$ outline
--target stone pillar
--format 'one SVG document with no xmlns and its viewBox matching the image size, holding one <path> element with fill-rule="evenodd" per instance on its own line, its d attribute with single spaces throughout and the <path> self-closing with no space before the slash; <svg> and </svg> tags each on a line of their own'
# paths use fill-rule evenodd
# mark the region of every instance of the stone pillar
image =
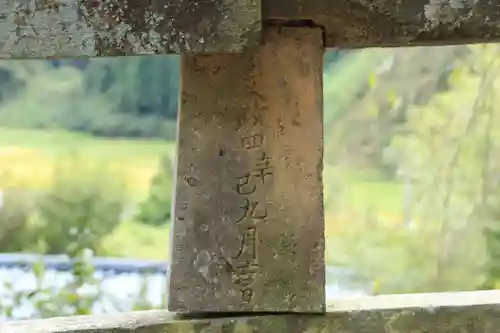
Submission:
<svg viewBox="0 0 500 333">
<path fill-rule="evenodd" d="M 182 313 L 209 312 L 323 312 L 325 308 L 324 225 L 322 186 L 323 131 L 322 78 L 323 50 L 322 31 L 316 28 L 274 27 L 265 29 L 263 45 L 249 53 L 237 55 L 185 55 L 182 61 L 182 96 L 179 126 L 176 190 L 171 246 L 171 270 L 169 274 L 169 310 Z"/>
</svg>

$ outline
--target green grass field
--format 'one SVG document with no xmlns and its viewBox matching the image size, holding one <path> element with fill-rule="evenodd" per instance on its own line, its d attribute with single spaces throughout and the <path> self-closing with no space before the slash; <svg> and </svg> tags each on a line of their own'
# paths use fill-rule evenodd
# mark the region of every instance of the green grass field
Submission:
<svg viewBox="0 0 500 333">
<path fill-rule="evenodd" d="M 149 162 L 157 159 L 159 155 L 168 152 L 173 152 L 174 142 L 155 140 L 97 139 L 88 135 L 63 131 L 44 131 L 4 128 L 0 128 L 0 148 L 18 147 L 26 149 L 31 149 L 52 157 L 57 157 L 62 154 L 76 150 L 94 159 L 110 159 L 121 162 L 136 163 L 140 160 L 145 160 Z"/>
<path fill-rule="evenodd" d="M 373 209 L 390 214 L 402 214 L 403 206 L 403 188 L 401 184 L 389 181 L 383 178 L 375 172 L 365 171 L 347 171 L 345 170 L 341 173 L 345 174 L 345 201 L 349 206 L 358 207 L 365 209 Z"/>
<path fill-rule="evenodd" d="M 36 188 L 42 188 L 48 184 L 56 162 L 73 153 L 77 153 L 79 157 L 87 161 L 116 165 L 125 171 L 127 176 L 127 185 L 133 200 L 138 201 L 144 199 L 148 192 L 150 180 L 157 170 L 160 156 L 167 153 L 173 156 L 175 145 L 171 142 L 156 140 L 115 140 L 99 139 L 86 135 L 61 131 L 43 131 L 0 128 L 0 186 L 11 185 Z M 169 236 L 169 228 L 155 228 L 146 226 L 130 221 L 124 221 L 105 243 L 104 247 L 111 255 L 155 259 L 165 259 Z M 8 179 L 8 184 L 2 183 L 4 179 Z"/>
<path fill-rule="evenodd" d="M 0 175 L 7 174 L 24 185 L 36 187 L 43 186 L 54 166 L 55 162 L 70 154 L 77 153 L 80 158 L 90 161 L 115 165 L 127 172 L 128 184 L 138 197 L 142 197 L 148 188 L 150 179 L 157 170 L 160 155 L 167 153 L 173 156 L 175 144 L 171 142 L 156 140 L 126 140 L 122 139 L 112 140 L 99 139 L 86 135 L 61 131 L 43 131 L 0 128 Z"/>
<path fill-rule="evenodd" d="M 144 198 L 148 191 L 150 179 L 157 170 L 159 157 L 167 152 L 173 156 L 175 146 L 173 142 L 157 140 L 116 140 L 98 139 L 85 135 L 60 131 L 48 131 L 26 130 L 0 128 L 0 175 L 8 175 L 10 180 L 27 187 L 43 187 L 48 181 L 55 162 L 69 153 L 76 152 L 87 160 L 115 164 L 126 170 L 128 176 L 127 180 L 136 200 Z M 400 216 L 402 207 L 402 185 L 381 179 L 377 174 L 364 171 L 355 171 L 335 170 L 342 182 L 342 193 L 336 193 L 331 182 L 325 176 L 325 192 L 337 202 L 339 198 L 345 210 L 362 213 L 372 209 L 383 215 Z M 105 249 L 112 255 L 148 259 L 166 259 L 168 254 L 169 227 L 158 228 L 146 226 L 130 221 L 124 221 L 113 234 L 109 236 L 104 245 Z M 328 234 L 330 225 L 344 222 L 336 221 L 336 210 L 327 204 L 326 221 Z M 326 174 L 332 170 L 325 170 Z"/>
</svg>

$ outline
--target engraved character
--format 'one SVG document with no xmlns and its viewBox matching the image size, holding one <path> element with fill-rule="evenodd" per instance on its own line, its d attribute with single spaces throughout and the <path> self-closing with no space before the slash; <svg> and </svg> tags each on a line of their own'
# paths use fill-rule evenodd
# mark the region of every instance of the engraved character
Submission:
<svg viewBox="0 0 500 333">
<path fill-rule="evenodd" d="M 234 283 L 242 287 L 247 287 L 251 285 L 254 281 L 255 275 L 255 273 L 249 272 L 241 274 L 233 274 L 233 283 Z"/>
<path fill-rule="evenodd" d="M 242 296 L 242 300 L 247 303 L 250 303 L 253 297 L 254 293 L 253 294 L 253 289 L 249 288 L 245 288 L 241 290 Z"/>
<path fill-rule="evenodd" d="M 254 201 L 250 201 L 249 199 L 245 198 L 245 203 L 244 205 L 240 207 L 244 212 L 241 218 L 236 221 L 236 223 L 239 223 L 248 217 L 250 217 L 255 220 L 262 220 L 266 218 L 267 218 L 267 206 L 260 210 L 257 210 L 258 202 Z"/>
<path fill-rule="evenodd" d="M 253 172 L 253 175 L 261 180 L 263 185 L 265 182 L 265 177 L 267 176 L 271 176 L 273 173 L 269 170 L 271 169 L 270 164 L 270 158 L 264 151 L 261 156 L 257 159 Z"/>
<path fill-rule="evenodd" d="M 246 175 L 236 178 L 238 179 L 238 183 L 236 187 L 236 190 L 238 194 L 243 195 L 248 195 L 254 193 L 256 189 L 256 185 L 250 186 L 250 175 L 248 172 Z"/>
<path fill-rule="evenodd" d="M 260 267 L 258 265 L 257 259 L 253 258 L 249 262 L 248 260 L 235 266 L 223 253 L 218 259 L 219 261 L 219 265 L 223 268 L 229 273 L 231 273 L 233 277 L 240 276 L 244 274 L 255 276 L 256 273 L 259 272 Z M 238 257 L 232 258 L 230 259 L 234 260 L 239 258 Z"/>
<path fill-rule="evenodd" d="M 250 118 L 252 122 L 252 126 L 260 125 L 263 126 L 263 123 L 262 118 L 260 114 L 255 114 L 257 115 L 252 115 Z"/>
<path fill-rule="evenodd" d="M 254 274 L 258 272 L 260 268 L 259 268 L 256 256 L 253 256 L 251 260 L 247 260 L 242 263 L 233 267 L 235 268 L 234 272 L 240 271 L 239 275 L 240 274 Z"/>
<path fill-rule="evenodd" d="M 249 150 L 259 148 L 261 148 L 263 144 L 264 137 L 259 134 L 255 134 L 257 135 L 252 135 L 247 137 L 243 137 L 242 140 L 242 145 L 244 149 Z"/>
<path fill-rule="evenodd" d="M 247 254 L 249 249 L 252 261 L 257 259 L 256 246 L 256 235 L 257 229 L 254 227 L 250 227 L 245 230 L 245 232 L 242 237 L 241 242 L 240 248 L 237 254 L 233 259 L 239 259 L 243 254 Z M 248 266 L 244 266 L 242 267 L 246 267 Z"/>
</svg>

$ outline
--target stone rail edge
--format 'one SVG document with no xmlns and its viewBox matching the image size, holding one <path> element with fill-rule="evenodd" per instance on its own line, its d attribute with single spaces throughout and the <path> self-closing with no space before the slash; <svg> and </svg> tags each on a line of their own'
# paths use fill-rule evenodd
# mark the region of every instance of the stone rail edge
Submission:
<svg viewBox="0 0 500 333">
<path fill-rule="evenodd" d="M 328 332 L 415 333 L 422 333 L 426 332 L 441 333 L 464 332 L 471 333 L 500 333 L 500 291 L 476 291 L 474 292 L 462 292 L 427 294 L 389 295 L 347 299 L 334 301 L 327 313 L 318 315 L 304 314 L 244 314 L 240 317 L 232 316 L 216 318 L 207 318 L 189 319 L 161 310 L 94 316 L 82 316 L 26 321 L 14 321 L 0 324 L 0 332 L 5 333 L 179 333 L 199 333 L 220 332 L 235 333 L 264 332 L 283 333 Z"/>
<path fill-rule="evenodd" d="M 500 41 L 500 5 L 497 1 L 481 0 L 468 1 L 464 0 L 353 0 L 262 0 L 263 12 L 262 17 L 264 24 L 271 20 L 278 24 L 286 22 L 308 22 L 316 26 L 321 26 L 325 32 L 325 46 L 347 48 L 419 46 L 479 43 Z"/>
<path fill-rule="evenodd" d="M 237 53 L 248 47 L 258 45 L 260 41 L 261 21 L 261 5 L 260 0 L 124 0 L 27 0 L 20 2 L 8 0 L 0 0 L 0 58 L 8 59 L 68 57 L 121 56 L 141 54 L 190 53 Z"/>
<path fill-rule="evenodd" d="M 320 27 L 324 30 L 325 47 L 355 48 L 387 46 L 421 46 L 493 42 L 500 40 L 500 6 L 497 1 L 481 0 L 400 0 L 396 2 L 389 0 L 370 1 L 366 0 L 153 0 L 27 0 L 20 2 L 8 0 L 0 0 L 0 59 L 17 59 L 63 57 L 119 56 L 131 55 L 179 53 L 240 53 L 261 43 L 261 28 L 267 25 L 305 25 Z"/>
</svg>

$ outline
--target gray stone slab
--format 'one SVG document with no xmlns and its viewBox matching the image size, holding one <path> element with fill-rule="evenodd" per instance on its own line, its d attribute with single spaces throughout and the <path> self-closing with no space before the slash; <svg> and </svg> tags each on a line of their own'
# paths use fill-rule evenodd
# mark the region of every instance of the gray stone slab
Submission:
<svg viewBox="0 0 500 333">
<path fill-rule="evenodd" d="M 277 23 L 294 22 L 301 20 L 306 20 L 325 29 L 325 47 L 351 48 L 384 46 L 439 45 L 495 42 L 500 40 L 500 5 L 499 1 L 483 0 L 327 0 L 268 0 L 263 2 L 263 16 L 266 21 L 273 20 Z"/>
<path fill-rule="evenodd" d="M 340 306 L 332 305 L 333 310 L 323 315 L 306 315 L 302 314 L 268 315 L 233 317 L 186 319 L 164 311 L 149 311 L 93 316 L 84 316 L 27 321 L 0 323 L 0 332 L 5 333 L 118 333 L 212 333 L 216 332 L 237 333 L 282 333 L 329 332 L 358 333 L 362 332 L 377 333 L 448 333 L 452 332 L 481 333 L 498 333 L 500 329 L 500 291 L 495 291 L 426 294 L 394 295 L 346 300 L 339 300 Z"/>
<path fill-rule="evenodd" d="M 0 58 L 32 58 L 112 56 L 146 54 L 181 53 L 228 53 L 241 52 L 247 47 L 256 45 L 260 42 L 261 24 L 261 0 L 65 0 L 0 0 Z"/>
<path fill-rule="evenodd" d="M 169 310 L 178 312 L 284 311 L 323 312 L 325 308 L 324 227 L 322 189 L 323 127 L 322 120 L 322 64 L 323 60 L 322 31 L 316 28 L 265 28 L 262 46 L 245 55 L 184 56 L 182 63 L 182 97 L 179 121 L 177 188 L 171 246 L 172 254 L 169 287 Z"/>
</svg>

